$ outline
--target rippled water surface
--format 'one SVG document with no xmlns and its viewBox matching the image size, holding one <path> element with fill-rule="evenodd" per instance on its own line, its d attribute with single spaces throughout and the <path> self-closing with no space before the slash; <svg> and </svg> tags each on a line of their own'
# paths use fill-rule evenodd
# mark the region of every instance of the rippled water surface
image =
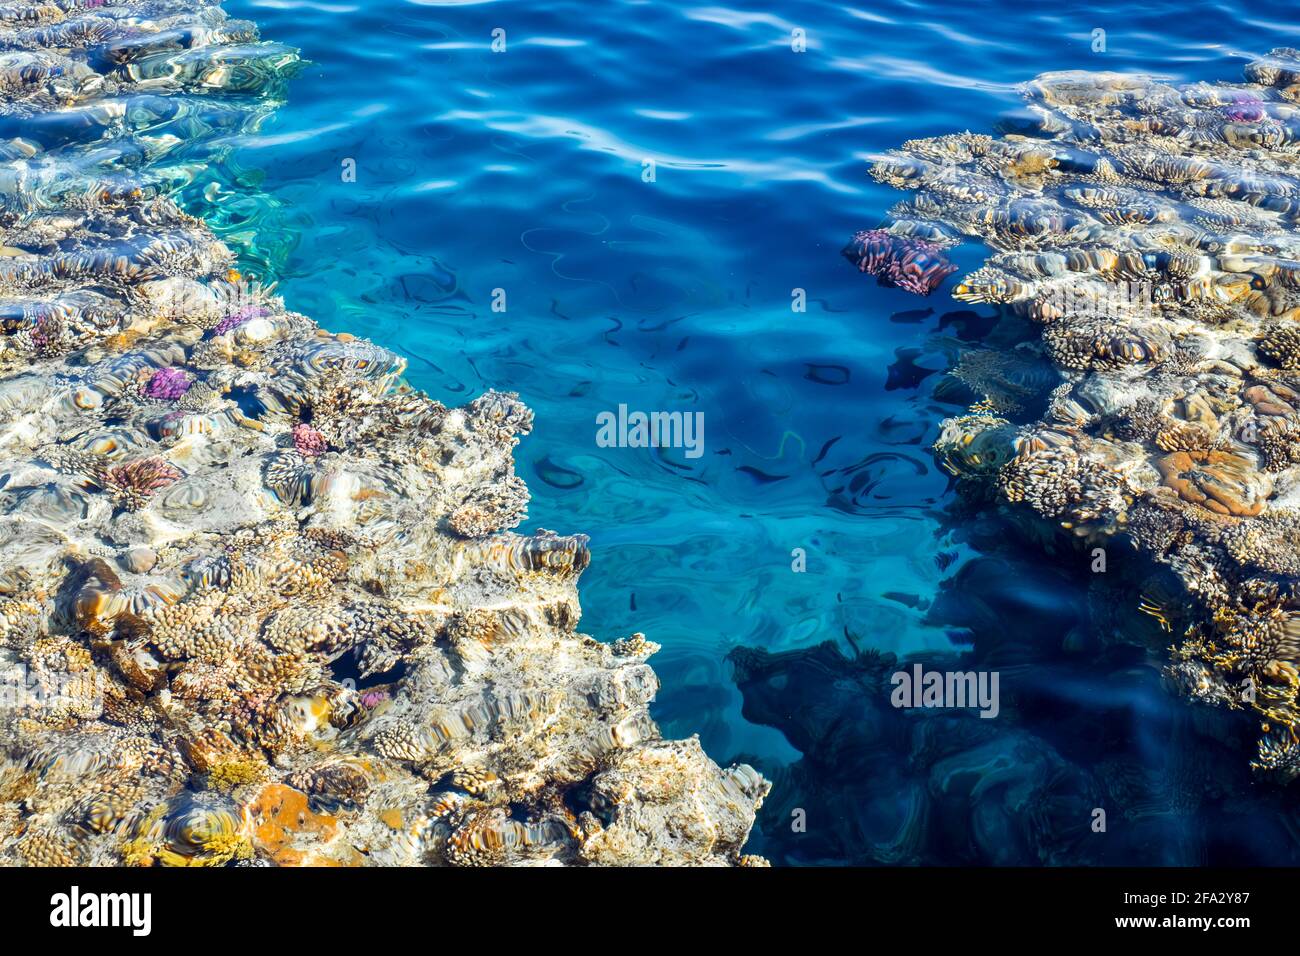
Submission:
<svg viewBox="0 0 1300 956">
<path fill-rule="evenodd" d="M 1283 6 L 1224 4 L 1189 17 L 1182 2 L 1058 4 L 875 2 L 861 6 L 786 0 L 749 9 L 684 2 L 472 2 L 239 0 L 226 8 L 258 22 L 264 37 L 300 48 L 312 64 L 290 85 L 286 106 L 207 171 L 188 203 L 240 249 L 247 269 L 276 277 L 288 304 L 329 328 L 364 334 L 408 356 L 412 383 L 455 405 L 494 387 L 518 391 L 538 416 L 517 457 L 534 497 L 528 526 L 591 534 L 594 562 L 582 585 L 585 630 L 605 640 L 641 630 L 664 647 L 654 662 L 664 684 L 654 711 L 667 735 L 698 733 L 715 760 L 755 757 L 769 773 L 801 756 L 787 736 L 744 718 L 726 654 L 737 645 L 783 651 L 830 641 L 900 653 L 952 647 L 952 628 L 926 622 L 939 583 L 960 574 L 973 557 L 968 535 L 954 535 L 938 520 L 948 484 L 927 453 L 938 420 L 957 409 L 932 387 L 962 339 L 976 335 L 986 312 L 972 312 L 941 293 L 926 301 L 874 285 L 838 256 L 850 232 L 875 225 L 898 195 L 866 177 L 866 156 L 911 138 L 1016 121 L 1019 83 L 1049 69 L 1152 71 L 1180 79 L 1237 79 L 1247 58 L 1300 38 L 1300 13 Z M 618 408 L 703 412 L 705 454 L 597 447 L 595 415 Z M 1078 591 L 1026 578 L 983 609 L 1000 623 L 1068 613 Z M 763 813 L 785 815 L 806 796 L 787 780 Z M 792 862 L 802 860 L 755 834 L 755 849 Z M 982 258 L 979 248 L 961 247 L 955 258 L 967 270 Z M 807 573 L 791 571 L 794 548 L 806 550 Z M 792 310 L 793 289 L 806 289 L 807 312 Z M 806 30 L 806 53 L 790 49 L 794 29 Z M 1106 52 L 1093 53 L 1093 30 L 1106 30 Z M 494 29 L 505 30 L 505 52 L 490 49 Z M 496 289 L 504 290 L 506 310 L 492 310 Z M 801 859 L 836 860 L 827 848 Z"/>
</svg>

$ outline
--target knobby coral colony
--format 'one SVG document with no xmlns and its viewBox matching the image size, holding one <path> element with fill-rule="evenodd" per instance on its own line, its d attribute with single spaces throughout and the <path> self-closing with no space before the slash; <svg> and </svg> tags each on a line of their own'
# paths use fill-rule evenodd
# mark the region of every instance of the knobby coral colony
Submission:
<svg viewBox="0 0 1300 956">
<path fill-rule="evenodd" d="M 455 410 L 402 385 L 403 359 L 347 334 L 329 334 L 232 270 L 231 251 L 166 195 L 206 137 L 257 124 L 298 59 L 208 2 L 57 2 L 0 4 L 0 229 L 0 690 L 0 861 L 33 864 L 220 864 L 758 863 L 740 852 L 769 784 L 747 765 L 718 769 L 695 740 L 663 741 L 646 711 L 658 683 L 645 661 L 657 648 L 640 634 L 605 644 L 579 633 L 575 580 L 590 560 L 586 537 L 504 532 L 523 518 L 528 492 L 513 470 L 512 449 L 533 418 L 514 395 L 491 392 Z"/>
<path fill-rule="evenodd" d="M 1033 135 L 948 135 L 910 142 L 874 162 L 874 179 L 914 193 L 893 209 L 884 231 L 898 242 L 952 246 L 964 236 L 979 238 L 994 252 L 985 265 L 958 282 L 953 295 L 964 302 L 997 304 L 1032 331 L 1011 347 L 968 353 L 954 373 L 969 384 L 989 383 L 986 400 L 943 424 L 935 455 L 966 489 L 1033 512 L 1093 545 L 1121 538 L 1175 571 L 1186 588 L 1185 603 L 1143 605 L 1173 630 L 1168 678 L 1197 701 L 1255 712 L 1261 726 L 1255 768 L 1287 782 L 1300 773 L 1300 547 L 1300 100 L 1300 51 L 1280 48 L 1246 66 L 1246 82 L 1171 85 L 1136 75 L 1070 72 L 1044 74 L 1025 88 L 1038 128 Z M 998 383 L 1028 362 L 1054 372 L 1039 401 L 1025 401 L 1026 374 Z"/>
</svg>

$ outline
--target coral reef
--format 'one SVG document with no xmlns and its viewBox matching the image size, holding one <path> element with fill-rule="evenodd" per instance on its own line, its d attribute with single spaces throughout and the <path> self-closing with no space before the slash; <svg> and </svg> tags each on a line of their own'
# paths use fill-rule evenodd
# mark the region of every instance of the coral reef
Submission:
<svg viewBox="0 0 1300 956">
<path fill-rule="evenodd" d="M 959 301 L 991 304 L 1029 332 L 1001 349 L 1011 370 L 1030 357 L 1050 366 L 1057 381 L 1040 405 L 1006 400 L 1021 382 L 985 356 L 959 376 L 988 397 L 943 425 L 935 455 L 965 488 L 1031 512 L 1093 546 L 1124 540 L 1175 571 L 1199 611 L 1173 639 L 1167 677 L 1198 701 L 1254 712 L 1260 725 L 1256 769 L 1286 781 L 1300 774 L 1300 594 L 1297 590 L 1300 462 L 1300 377 L 1300 52 L 1280 48 L 1246 66 L 1246 82 L 1176 85 L 1128 74 L 1067 72 L 1042 75 L 1024 88 L 1038 128 L 1032 135 L 957 134 L 910 142 L 873 163 L 874 179 L 913 193 L 892 210 L 884 233 L 949 248 L 964 236 L 980 239 L 992 252 L 986 263 L 954 286 Z"/>
<path fill-rule="evenodd" d="M 694 740 L 663 741 L 647 709 L 659 685 L 646 660 L 658 647 L 639 635 L 604 644 L 580 633 L 576 581 L 591 559 L 584 535 L 510 533 L 525 515 L 528 491 L 514 474 L 512 450 L 533 419 L 516 395 L 493 392 L 451 409 L 403 384 L 404 359 L 354 336 L 328 333 L 234 269 L 231 251 L 168 196 L 167 155 L 260 121 L 298 58 L 203 0 L 125 0 L 109 5 L 59 0 L 0 7 L 0 112 L 28 132 L 0 143 L 0 626 L 0 862 L 38 864 L 755 864 L 741 851 L 769 784 L 747 765 L 720 770 Z"/>
</svg>

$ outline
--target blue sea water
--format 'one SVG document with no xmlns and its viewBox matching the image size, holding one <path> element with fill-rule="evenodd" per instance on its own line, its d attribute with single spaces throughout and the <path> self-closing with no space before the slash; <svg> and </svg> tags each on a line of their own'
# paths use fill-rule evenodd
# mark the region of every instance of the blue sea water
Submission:
<svg viewBox="0 0 1300 956">
<path fill-rule="evenodd" d="M 449 404 L 462 404 L 490 388 L 517 390 L 538 418 L 516 457 L 534 498 L 524 528 L 590 533 L 594 560 L 581 585 L 585 631 L 606 640 L 641 630 L 664 648 L 653 661 L 664 685 L 653 711 L 667 736 L 697 733 L 715 760 L 756 757 L 768 773 L 802 756 L 791 736 L 745 716 L 726 655 L 735 646 L 788 652 L 830 641 L 902 654 L 953 647 L 951 628 L 928 622 L 926 611 L 942 582 L 960 574 L 975 552 L 939 515 L 950 489 L 927 452 L 938 421 L 955 410 L 931 389 L 977 316 L 941 292 L 927 301 L 877 286 L 843 262 L 838 252 L 853 230 L 872 227 L 900 196 L 866 177 L 868 156 L 913 138 L 1016 121 L 1019 83 L 1047 70 L 1082 69 L 1155 72 L 1179 80 L 1238 79 L 1248 58 L 1300 39 L 1300 9 L 1262 4 L 937 2 L 780 0 L 747 8 L 682 0 L 435 2 L 431 0 L 232 0 L 228 12 L 257 21 L 264 37 L 298 48 L 311 63 L 289 87 L 286 102 L 255 134 L 239 135 L 187 193 L 187 203 L 240 251 L 244 269 L 275 280 L 288 305 L 333 330 L 363 334 L 408 357 L 410 382 Z M 703 413 L 705 453 L 597 446 L 595 416 L 619 408 Z M 1006 625 L 1067 610 L 1080 595 L 1024 579 L 990 606 Z M 832 847 L 801 857 L 757 833 L 754 847 L 784 862 L 841 862 Z M 786 815 L 804 802 L 798 782 L 782 781 L 764 813 Z M 981 249 L 963 246 L 954 256 L 964 270 L 979 264 Z M 806 554 L 806 572 L 792 571 L 795 548 Z M 794 30 L 807 37 L 803 53 L 791 48 Z"/>
</svg>

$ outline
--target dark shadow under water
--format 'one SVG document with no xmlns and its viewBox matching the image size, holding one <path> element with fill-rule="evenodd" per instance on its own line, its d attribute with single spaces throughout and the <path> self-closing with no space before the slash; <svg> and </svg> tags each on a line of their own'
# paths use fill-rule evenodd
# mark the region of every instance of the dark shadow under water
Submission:
<svg viewBox="0 0 1300 956">
<path fill-rule="evenodd" d="M 1160 641 L 1157 619 L 1118 609 L 1135 607 L 1140 581 L 1133 568 L 1113 559 L 1106 574 L 1090 574 L 1081 558 L 1048 563 L 1027 548 L 1006 523 L 985 516 L 970 530 L 985 551 L 944 583 L 929 614 L 967 644 L 951 653 L 897 657 L 869 649 L 847 651 L 834 641 L 785 653 L 738 647 L 731 656 L 746 718 L 779 729 L 803 756 L 791 765 L 773 766 L 754 758 L 775 785 L 753 846 L 776 863 L 1071 865 L 1295 865 L 1300 862 L 1300 818 L 1285 789 L 1252 778 L 1248 765 L 1253 735 L 1245 714 L 1188 705 L 1162 685 L 1159 654 L 1143 646 Z M 982 719 L 975 710 L 901 709 L 891 706 L 891 675 L 920 661 L 926 670 L 998 671 L 1001 710 L 995 719 Z"/>
<path fill-rule="evenodd" d="M 1248 713 L 1191 705 L 1165 684 L 1161 672 L 1172 636 L 1186 626 L 1191 611 L 1172 572 L 1141 557 L 1118 537 L 1099 550 L 1022 512 L 982 499 L 972 487 L 960 487 L 937 518 L 934 564 L 947 574 L 933 595 L 885 594 L 887 598 L 924 612 L 923 622 L 948 634 L 952 650 L 897 655 L 846 629 L 843 639 L 785 652 L 740 645 L 729 653 L 745 719 L 778 730 L 801 756 L 785 764 L 757 754 L 739 754 L 775 782 L 749 848 L 778 864 L 1227 866 L 1300 864 L 1300 809 L 1292 791 L 1251 774 L 1255 729 Z M 998 713 L 986 719 L 974 709 L 894 707 L 892 677 L 919 664 L 927 671 L 998 673 Z M 959 364 L 991 341 L 1008 345 L 1031 335 L 1021 319 L 1008 315 L 980 321 L 978 331 L 954 347 L 945 315 L 927 345 L 899 358 L 909 368 L 923 356 Z M 990 367 L 989 385 L 1013 380 L 1027 399 L 1019 414 L 1035 416 L 1033 393 L 1044 396 L 1056 382 L 1028 361 L 1024 367 Z M 978 397 L 951 373 L 921 377 L 935 402 L 960 408 Z"/>
</svg>

